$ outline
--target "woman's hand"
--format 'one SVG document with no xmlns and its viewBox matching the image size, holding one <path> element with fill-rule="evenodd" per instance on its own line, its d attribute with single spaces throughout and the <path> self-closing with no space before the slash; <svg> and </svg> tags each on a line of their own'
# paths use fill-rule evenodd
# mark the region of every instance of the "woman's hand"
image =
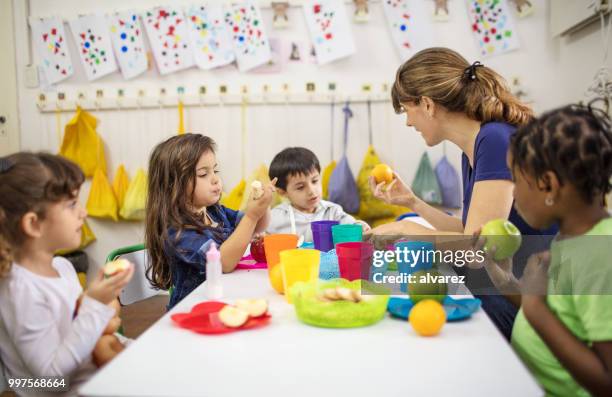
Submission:
<svg viewBox="0 0 612 397">
<path fill-rule="evenodd" d="M 260 220 L 265 215 L 269 208 L 272 202 L 274 197 L 274 193 L 276 192 L 275 185 L 277 181 L 277 178 L 274 178 L 271 182 L 263 187 L 263 195 L 255 200 L 252 193 L 250 196 L 245 210 L 245 215 L 249 217 L 256 222 Z"/>
<path fill-rule="evenodd" d="M 89 297 L 107 305 L 111 304 L 118 296 L 131 279 L 135 268 L 131 263 L 129 268 L 118 273 L 108 278 L 105 278 L 103 269 L 100 270 L 95 280 L 92 281 L 85 293 Z"/>
<path fill-rule="evenodd" d="M 413 207 L 416 197 L 413 192 L 403 181 L 398 174 L 394 172 L 394 180 L 387 185 L 383 182 L 376 184 L 374 177 L 370 176 L 369 180 L 371 192 L 374 196 L 388 204 L 397 205 L 408 207 Z"/>
</svg>

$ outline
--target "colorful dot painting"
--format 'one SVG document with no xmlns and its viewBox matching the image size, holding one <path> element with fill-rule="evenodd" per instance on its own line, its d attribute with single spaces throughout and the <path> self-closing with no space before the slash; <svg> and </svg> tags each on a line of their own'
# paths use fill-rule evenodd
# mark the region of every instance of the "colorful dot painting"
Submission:
<svg viewBox="0 0 612 397">
<path fill-rule="evenodd" d="M 309 0 L 304 3 L 304 10 L 309 31 L 314 45 L 316 57 L 319 64 L 324 64 L 349 56 L 355 52 L 355 47 L 349 21 L 346 12 L 346 8 L 341 0 Z"/>
<path fill-rule="evenodd" d="M 498 55 L 519 48 L 520 45 L 515 30 L 513 21 L 507 7 L 506 2 L 499 0 L 466 0 L 472 30 L 477 42 L 481 56 L 489 56 Z"/>
<path fill-rule="evenodd" d="M 117 66 L 113 54 L 112 46 L 108 28 L 105 18 L 101 15 L 92 14 L 92 15 L 83 16 L 69 22 L 71 30 L 79 51 L 79 55 L 87 77 L 90 81 L 100 78 L 117 70 Z"/>
<path fill-rule="evenodd" d="M 389 29 L 395 45 L 402 61 L 407 59 L 420 49 L 431 46 L 431 42 L 433 35 L 430 25 L 428 22 L 429 16 L 423 6 L 421 1 L 407 0 L 383 0 L 383 7 L 388 24 Z"/>
<path fill-rule="evenodd" d="M 171 7 L 160 7 L 146 11 L 143 17 L 145 28 L 150 41 L 156 63 L 159 70 L 160 74 L 166 74 L 185 69 L 194 65 L 194 59 L 191 48 L 187 26 L 186 19 L 182 12 Z"/>
<path fill-rule="evenodd" d="M 243 4 L 234 4 L 228 7 L 225 12 L 224 18 L 226 25 L 230 28 L 231 39 L 238 67 L 240 71 L 246 71 L 268 63 L 271 58 L 270 44 L 261 22 L 262 19 L 259 7 L 254 3 L 249 1 Z"/>
<path fill-rule="evenodd" d="M 144 47 L 143 32 L 139 22 L 138 15 L 134 12 L 123 12 L 112 15 L 107 18 L 111 39 L 122 74 L 125 79 L 131 79 L 143 73 L 147 70 L 148 66 L 147 56 Z"/>
<path fill-rule="evenodd" d="M 62 22 L 59 18 L 46 18 L 33 21 L 31 25 L 34 46 L 37 53 L 41 60 L 40 64 L 48 83 L 54 84 L 65 79 L 73 74 L 73 68 L 66 41 L 66 37 Z"/>
<path fill-rule="evenodd" d="M 199 68 L 207 70 L 229 64 L 235 60 L 230 33 L 225 23 L 223 8 L 221 5 L 211 5 L 204 6 L 191 6 L 186 13 L 191 43 L 195 51 L 194 52 L 195 63 Z"/>
</svg>

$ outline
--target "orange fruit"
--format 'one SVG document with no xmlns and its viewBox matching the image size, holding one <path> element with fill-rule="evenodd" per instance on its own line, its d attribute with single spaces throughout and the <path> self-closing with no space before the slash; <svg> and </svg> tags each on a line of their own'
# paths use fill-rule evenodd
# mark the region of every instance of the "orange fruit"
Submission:
<svg viewBox="0 0 612 397">
<path fill-rule="evenodd" d="M 280 263 L 276 263 L 278 264 L 271 266 L 268 263 L 269 269 L 269 279 L 272 286 L 278 293 L 283 294 L 284 292 L 284 288 Z"/>
<path fill-rule="evenodd" d="M 438 334 L 443 326 L 446 322 L 446 314 L 443 307 L 439 302 L 432 299 L 425 299 L 416 304 L 411 310 L 409 316 L 409 321 L 413 329 L 421 336 L 432 336 Z"/>
<path fill-rule="evenodd" d="M 377 184 L 383 182 L 388 183 L 392 182 L 394 178 L 393 171 L 388 165 L 384 164 L 378 164 L 372 169 L 371 174 L 374 178 Z"/>
</svg>

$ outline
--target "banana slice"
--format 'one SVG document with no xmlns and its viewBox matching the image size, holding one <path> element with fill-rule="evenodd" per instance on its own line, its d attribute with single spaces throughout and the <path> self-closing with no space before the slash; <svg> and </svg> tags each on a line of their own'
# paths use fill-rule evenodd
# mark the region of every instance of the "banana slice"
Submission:
<svg viewBox="0 0 612 397">
<path fill-rule="evenodd" d="M 257 180 L 254 180 L 251 185 L 253 197 L 254 200 L 257 200 L 262 197 L 264 193 L 263 188 L 263 186 L 261 182 Z"/>
<path fill-rule="evenodd" d="M 259 317 L 264 315 L 268 310 L 268 302 L 264 299 L 240 299 L 235 302 L 235 306 L 240 309 L 248 313 L 252 317 Z"/>
<path fill-rule="evenodd" d="M 218 314 L 220 321 L 226 326 L 232 328 L 236 328 L 240 327 L 248 321 L 249 317 L 249 313 L 234 306 L 227 305 L 220 310 Z"/>
</svg>

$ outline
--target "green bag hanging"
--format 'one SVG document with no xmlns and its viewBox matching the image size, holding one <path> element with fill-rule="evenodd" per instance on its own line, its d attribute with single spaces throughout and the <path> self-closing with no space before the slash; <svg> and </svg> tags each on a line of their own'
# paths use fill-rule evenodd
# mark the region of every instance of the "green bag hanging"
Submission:
<svg viewBox="0 0 612 397">
<path fill-rule="evenodd" d="M 412 184 L 412 189 L 415 194 L 423 200 L 429 203 L 438 205 L 442 204 L 442 199 L 440 187 L 437 178 L 426 151 L 421 158 L 416 175 Z"/>
</svg>

